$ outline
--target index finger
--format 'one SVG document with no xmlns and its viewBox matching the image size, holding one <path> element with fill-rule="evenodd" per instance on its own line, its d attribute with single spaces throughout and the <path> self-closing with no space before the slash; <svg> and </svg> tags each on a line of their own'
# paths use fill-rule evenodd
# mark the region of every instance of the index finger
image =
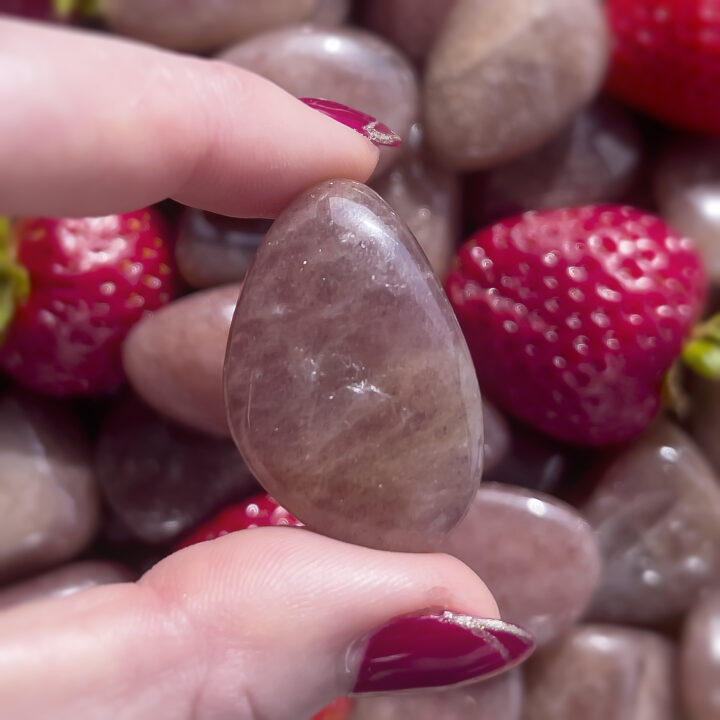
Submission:
<svg viewBox="0 0 720 720">
<path fill-rule="evenodd" d="M 245 70 L 219 62 L 161 51 L 135 43 L 81 32 L 53 29 L 17 21 L 0 20 L 0 210 L 1 214 L 74 216 L 99 215 L 132 210 L 170 197 L 188 205 L 231 216 L 274 217 L 297 193 L 323 179 L 338 177 L 366 180 L 376 165 L 377 151 L 369 140 L 298 101 L 277 86 Z"/>
</svg>

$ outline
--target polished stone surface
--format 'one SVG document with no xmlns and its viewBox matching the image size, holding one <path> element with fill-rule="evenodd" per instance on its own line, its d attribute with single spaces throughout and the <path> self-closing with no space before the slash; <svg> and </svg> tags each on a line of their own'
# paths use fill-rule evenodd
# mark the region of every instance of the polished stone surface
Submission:
<svg viewBox="0 0 720 720">
<path fill-rule="evenodd" d="M 593 0 L 458 0 L 434 46 L 428 60 L 425 90 L 425 121 L 429 142 L 444 163 L 459 170 L 478 170 L 493 167 L 539 147 L 563 129 L 572 118 L 597 92 L 603 79 L 607 58 L 607 33 L 600 4 Z"/>
<path fill-rule="evenodd" d="M 221 507 L 250 495 L 257 486 L 231 440 L 195 432 L 165 419 L 131 397 L 120 403 L 108 417 L 101 431 L 95 459 L 97 477 L 111 511 L 135 538 L 150 543 L 169 542 L 184 534 Z"/>
<path fill-rule="evenodd" d="M 483 471 L 485 475 L 499 465 L 509 452 L 511 439 L 509 426 L 502 414 L 492 405 L 487 401 L 483 400 L 484 455 Z"/>
<path fill-rule="evenodd" d="M 549 496 L 503 485 L 484 483 L 478 491 L 466 517 L 445 542 L 442 549 L 460 559 L 477 573 L 492 591 L 504 620 L 521 626 L 534 634 L 538 645 L 546 644 L 573 624 L 589 604 L 600 575 L 600 554 L 591 527 L 568 505 Z"/>
<path fill-rule="evenodd" d="M 720 283 L 720 140 L 696 137 L 680 139 L 669 145 L 659 156 L 654 172 L 654 190 L 660 213 L 669 224 L 695 241 L 703 257 L 710 279 L 716 283 Z"/>
<path fill-rule="evenodd" d="M 691 411 L 689 419 L 691 434 L 706 458 L 714 468 L 716 476 L 720 477 L 720 427 L 720 382 L 693 377 L 692 381 L 691 404 Z"/>
<path fill-rule="evenodd" d="M 67 596 L 88 588 L 114 583 L 127 582 L 136 579 L 136 575 L 129 568 L 113 562 L 98 560 L 85 560 L 64 565 L 58 568 L 24 581 L 0 588 L 0 610 L 33 601 Z"/>
<path fill-rule="evenodd" d="M 249 220 L 230 218 L 187 207 L 180 218 L 175 253 L 178 269 L 183 279 L 194 288 L 205 288 L 240 282 L 244 277 L 257 248 L 271 225 L 270 220 Z"/>
<path fill-rule="evenodd" d="M 495 678 L 446 692 L 401 693 L 356 698 L 349 720 L 520 720 L 522 708 L 522 674 L 518 669 Z"/>
<path fill-rule="evenodd" d="M 720 589 L 715 591 L 694 607 L 686 619 L 680 647 L 679 660 L 679 679 L 680 691 L 687 720 L 717 720 L 720 716 Z"/>
<path fill-rule="evenodd" d="M 329 26 L 337 26 L 342 24 L 346 21 L 351 8 L 351 0 L 318 0 L 317 6 L 315 12 L 309 19 L 314 25 Z"/>
<path fill-rule="evenodd" d="M 423 154 L 421 125 L 417 124 L 412 127 L 407 143 L 407 151 L 403 159 L 389 172 L 372 186 L 409 227 L 427 256 L 433 269 L 440 279 L 444 279 L 461 237 L 461 212 L 460 181 L 456 174 L 436 166 Z"/>
<path fill-rule="evenodd" d="M 523 720 L 675 720 L 674 673 L 674 649 L 671 643 L 661 636 L 651 632 L 613 626 L 579 625 L 555 643 L 536 654 L 525 666 L 526 693 Z"/>
<path fill-rule="evenodd" d="M 25 575 L 67 560 L 78 554 L 92 539 L 97 528 L 99 509 L 99 498 L 93 470 L 89 444 L 77 420 L 64 405 L 25 395 L 6 394 L 0 396 L 0 520 L 0 581 Z"/>
<path fill-rule="evenodd" d="M 420 63 L 424 61 L 456 0 L 363 0 L 359 3 L 362 20 L 369 28 L 388 39 L 416 63 Z"/>
<path fill-rule="evenodd" d="M 641 132 L 630 114 L 619 105 L 603 100 L 580 112 L 566 129 L 539 149 L 492 170 L 479 174 L 473 179 L 468 199 L 468 209 L 478 224 L 487 224 L 501 218 L 527 211 L 620 201 L 628 197 L 638 180 L 643 159 L 644 149 Z"/>
<path fill-rule="evenodd" d="M 242 39 L 270 29 L 312 19 L 317 13 L 328 12 L 322 6 L 327 4 L 327 0 L 100 0 L 100 12 L 112 31 L 154 44 L 174 49 L 200 52 L 216 50 Z"/>
<path fill-rule="evenodd" d="M 634 624 L 655 624 L 675 618 L 692 604 L 700 592 L 720 582 L 720 487 L 715 474 L 691 438 L 667 420 L 660 419 L 647 432 L 609 462 L 592 494 L 581 510 L 594 528 L 604 558 L 604 572 L 590 612 L 593 619 Z"/>
<path fill-rule="evenodd" d="M 231 285 L 195 293 L 175 301 L 158 311 L 146 317 L 134 327 L 125 342 L 123 350 L 123 364 L 132 387 L 153 408 L 173 419 L 201 431 L 223 436 L 228 435 L 225 405 L 222 387 L 223 360 L 233 314 L 240 290 L 240 285 Z"/>
<path fill-rule="evenodd" d="M 324 29 L 307 26 L 297 26 L 256 36 L 229 49 L 222 55 L 223 59 L 266 77 L 297 97 L 321 98 L 338 102 L 368 114 L 390 127 L 405 140 L 419 113 L 418 85 L 415 71 L 403 55 L 382 39 L 358 29 Z M 400 158 L 402 148 L 381 148 L 381 157 L 375 174 L 376 178 Z"/>
<path fill-rule="evenodd" d="M 420 247 L 396 214 L 370 188 L 347 179 L 323 182 L 298 198 L 278 219 L 266 237 L 247 276 L 233 322 L 225 368 L 225 389 L 232 433 L 247 462 L 267 491 L 302 522 L 319 532 L 351 542 L 387 549 L 422 550 L 435 547 L 463 516 L 477 488 L 482 468 L 482 411 L 476 377 L 464 339 L 447 300 Z"/>
</svg>

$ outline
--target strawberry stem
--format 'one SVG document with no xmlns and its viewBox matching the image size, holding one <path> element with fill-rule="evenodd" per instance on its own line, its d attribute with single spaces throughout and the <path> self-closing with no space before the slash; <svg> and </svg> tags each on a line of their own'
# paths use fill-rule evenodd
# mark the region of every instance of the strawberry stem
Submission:
<svg viewBox="0 0 720 720">
<path fill-rule="evenodd" d="M 10 222 L 6 217 L 0 216 L 0 337 L 4 332 L 13 318 L 17 305 L 28 297 L 30 289 L 29 277 L 26 269 L 16 262 Z"/>
<path fill-rule="evenodd" d="M 705 378 L 713 380 L 720 380 L 720 315 L 717 315 L 696 327 L 690 340 L 684 347 L 682 351 L 682 361 L 696 373 Z"/>
</svg>

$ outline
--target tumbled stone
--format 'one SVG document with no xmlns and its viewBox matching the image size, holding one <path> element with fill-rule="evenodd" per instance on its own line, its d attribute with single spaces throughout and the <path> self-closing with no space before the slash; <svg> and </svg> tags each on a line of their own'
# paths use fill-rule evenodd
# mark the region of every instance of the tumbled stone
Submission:
<svg viewBox="0 0 720 720">
<path fill-rule="evenodd" d="M 347 19 L 350 9 L 351 0 L 318 0 L 317 8 L 314 13 L 309 19 L 314 25 L 329 26 L 336 26 L 340 25 Z"/>
<path fill-rule="evenodd" d="M 484 225 L 503 217 L 515 215 L 527 211 L 620 201 L 628 197 L 638 180 L 643 157 L 643 141 L 640 131 L 629 113 L 616 104 L 603 100 L 580 112 L 566 129 L 539 149 L 494 169 L 479 174 L 473 179 L 468 199 L 469 210 L 478 224 Z"/>
<path fill-rule="evenodd" d="M 422 153 L 422 128 L 416 123 L 410 132 L 407 151 L 404 157 L 393 169 L 374 184 L 374 188 L 409 227 L 427 256 L 433 269 L 441 280 L 446 275 L 460 239 L 460 180 L 455 174 L 434 165 Z"/>
<path fill-rule="evenodd" d="M 478 170 L 493 167 L 539 147 L 564 128 L 572 118 L 596 93 L 603 79 L 607 57 L 607 32 L 600 3 L 593 0 L 458 0 L 435 44 L 428 60 L 425 90 L 425 121 L 429 142 L 444 163 L 459 170 Z"/>
<path fill-rule="evenodd" d="M 190 51 L 209 51 L 218 49 L 242 39 L 273 28 L 311 19 L 321 10 L 327 0 L 212 0 L 211 7 L 206 0 L 105 0 L 100 0 L 100 12 L 106 22 L 114 32 L 165 47 Z"/>
<path fill-rule="evenodd" d="M 175 247 L 175 255 L 178 268 L 184 280 L 194 288 L 207 288 L 239 282 L 243 279 L 258 247 L 271 224 L 270 220 L 248 220 L 231 218 L 188 208 L 180 218 L 177 241 Z"/>
<path fill-rule="evenodd" d="M 88 441 L 74 416 L 63 405 L 27 395 L 3 394 L 0 398 L 0 520 L 0 579 L 4 580 L 34 572 L 72 558 L 90 542 L 96 530 L 99 512 L 99 500 Z"/>
<path fill-rule="evenodd" d="M 533 633 L 539 646 L 545 644 L 570 627 L 584 611 L 591 599 L 600 575 L 600 555 L 591 527 L 568 505 L 543 494 L 491 483 L 482 483 L 466 517 L 442 545 L 444 551 L 460 559 L 481 577 L 495 596 L 503 619 L 521 626 Z"/>
<path fill-rule="evenodd" d="M 507 421 L 497 409 L 487 401 L 483 400 L 484 457 L 483 468 L 485 475 L 500 464 L 510 449 L 510 431 Z"/>
<path fill-rule="evenodd" d="M 129 399 L 117 406 L 106 420 L 99 438 L 95 462 L 98 479 L 110 509 L 136 538 L 149 543 L 167 542 L 178 538 L 225 504 L 242 499 L 254 491 L 256 484 L 231 440 L 194 432 L 163 418 L 134 399 Z"/>
<path fill-rule="evenodd" d="M 108 584 L 132 581 L 136 576 L 130 569 L 114 562 L 95 560 L 87 560 L 68 564 L 30 579 L 0 589 L 0 610 L 33 601 L 67 596 L 88 588 Z"/>
<path fill-rule="evenodd" d="M 717 720 L 720 716 L 720 641 L 720 591 L 716 590 L 692 609 L 686 620 L 679 653 L 679 683 L 683 706 L 689 720 Z"/>
<path fill-rule="evenodd" d="M 576 627 L 561 639 L 536 654 L 525 666 L 526 687 L 523 720 L 675 720 L 674 673 L 674 648 L 668 640 L 654 633 L 621 627 L 584 625 Z"/>
<path fill-rule="evenodd" d="M 588 501 L 582 506 L 582 512 L 594 528 L 603 555 L 604 571 L 593 604 L 591 617 L 607 621 L 640 624 L 655 624 L 674 618 L 691 606 L 701 591 L 720 581 L 720 486 L 711 468 L 691 438 L 667 420 L 659 420 L 648 431 L 610 461 Z"/>
<path fill-rule="evenodd" d="M 407 60 L 392 46 L 372 34 L 356 29 L 325 29 L 308 26 L 297 26 L 256 36 L 227 50 L 222 56 L 224 60 L 243 67 L 267 78 L 297 97 L 323 98 L 341 103 L 371 115 L 385 124 L 403 138 L 407 138 L 411 127 L 417 119 L 419 110 L 418 85 L 415 71 Z M 400 158 L 401 149 L 383 146 L 375 178 Z"/>
<path fill-rule="evenodd" d="M 198 292 L 175 301 L 145 318 L 135 326 L 126 339 L 123 349 L 123 365 L 129 380 L 136 392 L 153 408 L 173 419 L 195 429 L 218 435 L 228 435 L 228 430 L 222 384 L 223 361 L 232 317 L 241 286 L 233 285 Z"/>
<path fill-rule="evenodd" d="M 424 61 L 456 0 L 364 0 L 360 5 L 363 21 L 374 31 L 388 39 L 414 61 L 420 63 Z"/>
<path fill-rule="evenodd" d="M 522 711 L 522 676 L 520 670 L 514 670 L 499 677 L 446 692 L 398 693 L 390 695 L 362 696 L 356 698 L 349 720 L 520 720 Z"/>
<path fill-rule="evenodd" d="M 655 196 L 661 215 L 669 224 L 695 241 L 703 257 L 709 277 L 715 284 L 720 283 L 720 178 L 720 141 L 712 139 L 698 137 L 681 139 L 669 145 L 660 156 L 655 168 L 654 181 Z"/>
<path fill-rule="evenodd" d="M 366 186 L 346 179 L 323 182 L 299 197 L 272 226 L 246 278 L 232 326 L 225 369 L 225 391 L 232 433 L 247 463 L 266 490 L 306 525 L 329 536 L 373 547 L 402 550 L 432 549 L 461 520 L 476 490 L 482 468 L 482 413 L 478 385 L 466 345 L 448 302 L 419 245 L 391 208 Z"/>
<path fill-rule="evenodd" d="M 720 443 L 717 439 L 720 435 L 720 382 L 705 380 L 698 377 L 693 377 L 693 386 L 690 405 L 691 409 L 689 421 L 692 436 L 715 471 L 716 476 L 720 476 Z"/>
</svg>

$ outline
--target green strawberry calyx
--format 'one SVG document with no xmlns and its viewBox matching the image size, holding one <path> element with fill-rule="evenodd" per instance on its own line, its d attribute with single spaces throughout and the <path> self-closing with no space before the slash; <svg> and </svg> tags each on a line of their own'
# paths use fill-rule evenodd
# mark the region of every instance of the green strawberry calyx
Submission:
<svg viewBox="0 0 720 720">
<path fill-rule="evenodd" d="M 60 19 L 66 20 L 74 16 L 97 17 L 100 15 L 100 0 L 53 0 L 53 7 L 55 16 Z"/>
<path fill-rule="evenodd" d="M 27 270 L 15 260 L 15 246 L 12 234 L 12 227 L 8 218 L 0 216 L 0 339 L 12 320 L 18 305 L 28 298 L 30 290 L 30 282 Z"/>
<path fill-rule="evenodd" d="M 681 357 L 685 365 L 702 377 L 713 380 L 720 380 L 720 315 L 716 315 L 696 327 L 690 339 L 683 348 Z"/>
</svg>

